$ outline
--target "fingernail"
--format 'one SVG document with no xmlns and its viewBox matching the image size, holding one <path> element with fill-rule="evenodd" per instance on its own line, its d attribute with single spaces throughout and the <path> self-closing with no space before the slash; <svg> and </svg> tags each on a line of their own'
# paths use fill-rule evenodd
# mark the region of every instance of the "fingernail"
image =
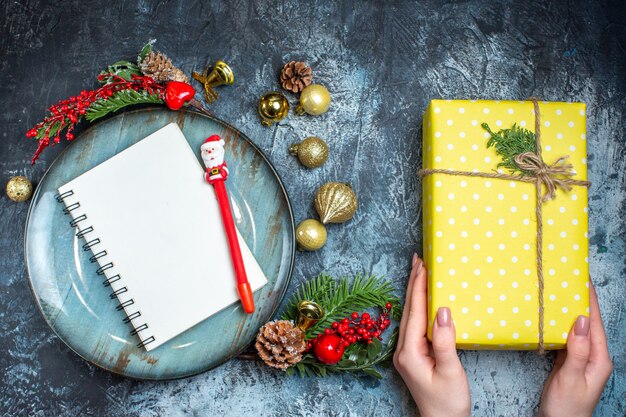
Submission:
<svg viewBox="0 0 626 417">
<path fill-rule="evenodd" d="M 449 308 L 447 307 L 441 307 L 438 309 L 437 316 L 437 323 L 439 327 L 450 327 L 451 323 L 451 313 Z"/>
<path fill-rule="evenodd" d="M 578 336 L 588 336 L 590 328 L 590 321 L 588 317 L 583 315 L 579 315 L 575 323 L 574 330 L 575 335 Z"/>
<path fill-rule="evenodd" d="M 415 267 L 416 264 L 419 258 L 418 257 L 416 253 L 414 253 L 412 259 L 412 268 Z"/>
<path fill-rule="evenodd" d="M 416 274 L 417 272 L 418 276 L 421 271 L 423 267 L 423 261 L 420 259 L 418 263 Z"/>
</svg>

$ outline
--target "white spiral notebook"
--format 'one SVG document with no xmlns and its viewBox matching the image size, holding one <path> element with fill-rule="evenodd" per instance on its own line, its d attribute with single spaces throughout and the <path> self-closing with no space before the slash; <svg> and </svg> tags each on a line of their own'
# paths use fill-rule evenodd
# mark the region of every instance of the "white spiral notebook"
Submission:
<svg viewBox="0 0 626 417">
<path fill-rule="evenodd" d="M 76 227 L 77 235 L 85 240 L 83 248 L 93 254 L 91 261 L 100 264 L 97 272 L 112 289 L 112 302 L 125 311 L 130 332 L 137 335 L 147 351 L 152 350 L 238 300 L 235 277 L 220 213 L 213 187 L 204 180 L 203 169 L 178 126 L 172 123 L 59 188 L 58 200 L 65 204 L 64 211 L 72 217 L 71 225 Z M 254 292 L 268 281 L 244 240 L 238 236 L 248 278 Z"/>
</svg>

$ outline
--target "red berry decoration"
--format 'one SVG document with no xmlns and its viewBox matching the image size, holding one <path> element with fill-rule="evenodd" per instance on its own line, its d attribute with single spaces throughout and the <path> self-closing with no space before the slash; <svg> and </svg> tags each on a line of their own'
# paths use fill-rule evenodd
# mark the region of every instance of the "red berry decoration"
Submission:
<svg viewBox="0 0 626 417">
<path fill-rule="evenodd" d="M 188 101 L 194 98 L 195 94 L 195 89 L 189 84 L 182 82 L 176 81 L 172 81 L 166 84 L 165 98 L 165 102 L 168 107 L 172 110 L 178 110 Z"/>
<path fill-rule="evenodd" d="M 319 361 L 327 365 L 334 365 L 340 361 L 344 353 L 345 346 L 342 342 L 342 338 L 334 334 L 323 334 L 314 340 L 314 354 Z"/>
<path fill-rule="evenodd" d="M 207 113 L 199 102 L 194 99 L 195 90 L 189 83 L 177 81 L 166 82 L 167 78 L 163 78 L 153 71 L 145 73 L 144 63 L 148 53 L 152 55 L 150 43 L 143 48 L 139 58 L 141 64 L 136 64 L 126 61 L 119 61 L 109 66 L 97 76 L 97 80 L 103 86 L 93 90 L 83 90 L 79 95 L 63 100 L 49 107 L 43 120 L 26 132 L 26 137 L 38 140 L 38 146 L 30 162 L 35 163 L 42 151 L 49 146 L 60 142 L 63 132 L 66 140 L 74 140 L 74 126 L 84 119 L 90 122 L 117 111 L 126 106 L 140 104 L 166 104 L 171 110 L 178 110 L 186 104 L 202 112 Z M 182 72 L 173 66 L 170 61 L 168 71 Z"/>
<path fill-rule="evenodd" d="M 78 122 L 85 116 L 89 120 L 87 112 L 95 106 L 108 102 L 114 95 L 126 93 L 130 90 L 137 91 L 142 94 L 133 99 L 136 104 L 150 102 L 161 101 L 166 88 L 156 82 L 151 77 L 134 75 L 127 79 L 112 73 L 103 72 L 98 77 L 98 81 L 107 83 L 95 90 L 88 91 L 84 90 L 77 96 L 71 97 L 66 100 L 62 100 L 48 108 L 49 114 L 26 133 L 26 137 L 39 139 L 39 145 L 31 161 L 33 165 L 42 151 L 52 143 L 60 143 L 62 130 L 66 130 L 66 138 L 71 141 L 74 137 L 73 130 Z"/>
<path fill-rule="evenodd" d="M 333 365 L 340 361 L 346 347 L 356 342 L 361 341 L 367 344 L 371 344 L 374 338 L 382 340 L 381 333 L 390 326 L 391 321 L 388 317 L 393 306 L 391 303 L 386 303 L 381 313 L 377 319 L 372 319 L 370 314 L 366 312 L 360 315 L 356 312 L 351 313 L 350 318 L 344 318 L 340 321 L 334 322 L 314 339 L 308 343 L 309 349 L 313 348 L 315 355 L 320 362 L 329 365 Z"/>
</svg>

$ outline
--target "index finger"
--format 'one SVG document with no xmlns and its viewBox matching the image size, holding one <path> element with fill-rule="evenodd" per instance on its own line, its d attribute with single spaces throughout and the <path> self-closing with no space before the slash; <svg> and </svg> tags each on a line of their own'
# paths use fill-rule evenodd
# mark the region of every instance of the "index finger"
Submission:
<svg viewBox="0 0 626 417">
<path fill-rule="evenodd" d="M 420 354 L 424 356 L 428 354 L 428 344 L 426 340 L 427 322 L 427 270 L 425 266 L 422 266 L 421 270 L 417 272 L 417 276 L 415 277 L 414 286 L 410 295 L 411 297 L 407 320 L 405 324 L 406 328 L 404 338 L 404 344 L 410 348 L 417 349 Z"/>
<path fill-rule="evenodd" d="M 596 293 L 593 284 L 590 279 L 589 306 L 591 349 L 589 363 L 599 363 L 610 360 L 606 338 L 606 335 L 602 320 Z"/>
<path fill-rule="evenodd" d="M 410 274 L 407 287 L 405 302 L 403 308 L 403 312 L 400 323 L 399 329 L 399 333 L 397 345 L 399 347 L 403 346 L 406 329 L 406 323 L 408 319 L 409 312 L 411 308 L 411 296 L 415 283 L 415 279 L 417 275 L 417 266 L 421 260 L 420 260 L 415 253 L 413 256 L 413 263 Z"/>
</svg>

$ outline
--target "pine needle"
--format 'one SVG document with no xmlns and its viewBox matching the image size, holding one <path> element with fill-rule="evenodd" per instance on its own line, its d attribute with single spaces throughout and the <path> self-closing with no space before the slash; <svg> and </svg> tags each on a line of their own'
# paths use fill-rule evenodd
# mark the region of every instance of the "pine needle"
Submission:
<svg viewBox="0 0 626 417">
<path fill-rule="evenodd" d="M 520 127 L 515 124 L 509 129 L 502 129 L 495 133 L 492 131 L 487 123 L 482 123 L 481 126 L 490 134 L 490 138 L 487 143 L 487 148 L 494 146 L 496 151 L 502 158 L 502 162 L 496 164 L 498 168 L 503 167 L 508 169 L 511 174 L 518 173 L 525 175 L 530 174 L 519 167 L 514 158 L 518 155 L 527 152 L 536 153 L 536 148 L 535 133 L 524 128 Z"/>
<path fill-rule="evenodd" d="M 94 102 L 88 109 L 84 117 L 90 122 L 102 117 L 110 113 L 115 112 L 129 105 L 144 104 L 162 104 L 163 102 L 159 94 L 150 94 L 146 92 L 140 92 L 132 90 L 123 90 L 115 92 L 109 99 L 100 99 Z"/>
<path fill-rule="evenodd" d="M 282 317 L 283 320 L 296 320 L 297 314 L 297 305 L 300 301 L 305 300 L 318 302 L 317 300 L 321 300 L 323 296 L 334 288 L 333 278 L 322 273 L 317 277 L 306 282 L 297 290 L 290 300 Z"/>
</svg>

